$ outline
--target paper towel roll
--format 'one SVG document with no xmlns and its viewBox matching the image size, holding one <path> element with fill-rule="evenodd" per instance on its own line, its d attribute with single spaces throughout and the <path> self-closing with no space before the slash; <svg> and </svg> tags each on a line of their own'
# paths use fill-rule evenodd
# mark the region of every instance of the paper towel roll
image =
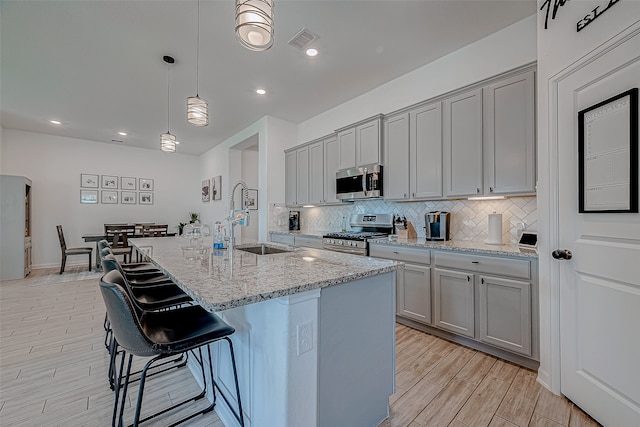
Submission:
<svg viewBox="0 0 640 427">
<path fill-rule="evenodd" d="M 495 245 L 502 245 L 502 214 L 494 213 L 488 215 L 488 237 L 485 243 Z"/>
</svg>

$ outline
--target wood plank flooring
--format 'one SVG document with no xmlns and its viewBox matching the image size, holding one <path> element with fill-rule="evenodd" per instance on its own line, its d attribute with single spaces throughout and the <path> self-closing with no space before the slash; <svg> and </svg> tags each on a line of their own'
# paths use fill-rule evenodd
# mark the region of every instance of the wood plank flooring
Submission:
<svg viewBox="0 0 640 427">
<path fill-rule="evenodd" d="M 104 347 L 104 307 L 97 283 L 100 274 L 87 272 L 82 266 L 70 266 L 61 277 L 55 269 L 35 270 L 27 279 L 0 282 L 0 425 L 5 426 L 105 426 L 110 425 L 113 397 L 106 378 L 108 355 Z M 382 427 L 402 426 L 415 427 L 447 426 L 454 427 L 489 427 L 538 426 L 593 427 L 598 425 L 568 400 L 548 392 L 536 382 L 535 372 L 398 324 L 396 330 L 396 392 L 391 398 L 390 418 L 383 422 Z M 197 385 L 190 375 L 179 369 L 149 382 L 143 409 L 148 411 L 198 391 Z M 224 427 L 213 411 L 184 424 L 189 426 Z M 128 396 L 126 422 L 131 420 L 136 393 L 133 389 Z M 163 426 L 178 418 L 179 414 L 159 418 L 145 425 Z"/>
</svg>

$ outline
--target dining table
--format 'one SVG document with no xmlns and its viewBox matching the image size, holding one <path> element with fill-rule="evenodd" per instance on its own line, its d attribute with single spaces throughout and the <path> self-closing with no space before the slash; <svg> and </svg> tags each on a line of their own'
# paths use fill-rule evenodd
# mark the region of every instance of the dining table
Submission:
<svg viewBox="0 0 640 427">
<path fill-rule="evenodd" d="M 98 246 L 99 241 L 107 239 L 107 236 L 103 233 L 98 234 L 86 234 L 82 236 L 84 242 L 95 242 L 96 248 L 96 269 L 101 271 L 101 264 L 100 259 L 101 259 Z M 149 237 L 139 234 L 129 235 L 128 238 L 145 238 Z M 166 237 L 172 237 L 177 236 L 175 232 L 171 233 L 167 233 Z"/>
</svg>

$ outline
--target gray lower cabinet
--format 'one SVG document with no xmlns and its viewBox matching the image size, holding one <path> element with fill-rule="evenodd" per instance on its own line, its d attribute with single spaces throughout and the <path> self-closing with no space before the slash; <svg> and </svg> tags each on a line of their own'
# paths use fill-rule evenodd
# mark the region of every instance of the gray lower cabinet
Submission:
<svg viewBox="0 0 640 427">
<path fill-rule="evenodd" d="M 515 352 L 530 356 L 532 352 L 532 340 L 531 333 L 532 329 L 531 306 L 531 283 L 527 281 L 521 281 L 482 275 L 479 279 L 479 340 Z"/>
<path fill-rule="evenodd" d="M 295 241 L 294 240 L 294 235 L 289 234 L 285 234 L 271 233 L 271 241 L 277 243 L 285 244 L 290 245 L 294 245 Z"/>
<path fill-rule="evenodd" d="M 474 275 L 470 273 L 437 268 L 433 269 L 434 281 L 434 326 L 462 335 L 474 338 L 475 334 L 474 283 Z"/>
<path fill-rule="evenodd" d="M 406 263 L 404 270 L 399 270 L 397 275 L 396 292 L 396 314 L 413 319 L 426 324 L 431 324 L 431 279 L 430 281 L 431 268 L 419 265 Z"/>
<path fill-rule="evenodd" d="M 295 246 L 306 247 L 313 248 L 322 249 L 322 237 L 302 236 L 297 235 L 293 237 Z"/>
<path fill-rule="evenodd" d="M 404 262 L 405 266 L 404 270 L 398 270 L 396 278 L 396 314 L 428 325 L 432 323 L 431 297 L 432 293 L 431 280 L 431 268 L 427 265 L 431 264 L 430 250 L 426 249 L 384 245 L 384 244 L 370 244 L 370 256 Z"/>
</svg>

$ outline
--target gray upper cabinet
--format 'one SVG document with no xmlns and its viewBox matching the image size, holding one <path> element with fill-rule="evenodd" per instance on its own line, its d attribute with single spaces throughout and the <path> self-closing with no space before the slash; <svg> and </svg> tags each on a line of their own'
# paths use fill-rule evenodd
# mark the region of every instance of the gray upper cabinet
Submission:
<svg viewBox="0 0 640 427">
<path fill-rule="evenodd" d="M 312 204 L 320 204 L 324 202 L 324 145 L 322 140 L 309 145 L 309 197 L 308 202 Z"/>
<path fill-rule="evenodd" d="M 310 172 L 309 167 L 309 145 L 296 150 L 297 161 L 296 170 L 297 183 L 296 196 L 296 204 L 300 205 L 309 203 L 309 176 Z"/>
<path fill-rule="evenodd" d="M 356 166 L 358 167 L 371 164 L 377 164 L 381 163 L 381 117 L 356 126 Z"/>
<path fill-rule="evenodd" d="M 344 169 L 356 167 L 356 132 L 355 127 L 339 131 L 337 136 L 339 152 L 339 169 Z"/>
<path fill-rule="evenodd" d="M 409 138 L 409 113 L 404 113 L 394 116 L 386 117 L 383 124 L 385 144 L 386 149 L 385 154 L 384 185 L 384 196 L 385 200 L 402 200 L 408 198 L 410 190 L 409 186 L 410 176 L 410 170 L 409 165 L 410 161 Z"/>
<path fill-rule="evenodd" d="M 485 170 L 485 194 L 535 194 L 535 116 L 534 87 L 535 77 L 534 70 L 526 73 L 502 80 L 483 89 L 484 144 Z"/>
<path fill-rule="evenodd" d="M 339 169 L 339 149 L 337 136 L 334 136 L 324 139 L 324 199 L 325 203 L 337 203 L 339 202 L 336 196 L 336 173 Z"/>
<path fill-rule="evenodd" d="M 382 128 L 381 123 L 383 115 L 378 115 L 373 118 L 367 119 L 336 131 L 337 135 L 339 151 L 339 170 L 350 168 L 359 167 L 365 165 L 382 163 L 382 142 L 381 134 Z"/>
<path fill-rule="evenodd" d="M 442 176 L 442 104 L 440 102 L 419 107 L 409 112 L 410 132 L 410 197 L 416 199 L 441 198 L 443 194 Z"/>
<path fill-rule="evenodd" d="M 285 151 L 285 204 L 288 206 L 292 206 L 297 204 L 297 150 Z"/>
<path fill-rule="evenodd" d="M 385 200 L 425 199 L 442 198 L 442 111 L 441 102 L 425 105 L 420 106 L 407 112 L 385 118 L 384 124 L 385 158 Z"/>
<path fill-rule="evenodd" d="M 445 100 L 444 105 L 444 128 L 443 132 L 444 160 L 444 174 L 445 196 L 452 197 L 473 196 L 483 194 L 483 151 L 482 140 L 483 136 L 482 125 L 482 89 L 476 89 Z"/>
</svg>

